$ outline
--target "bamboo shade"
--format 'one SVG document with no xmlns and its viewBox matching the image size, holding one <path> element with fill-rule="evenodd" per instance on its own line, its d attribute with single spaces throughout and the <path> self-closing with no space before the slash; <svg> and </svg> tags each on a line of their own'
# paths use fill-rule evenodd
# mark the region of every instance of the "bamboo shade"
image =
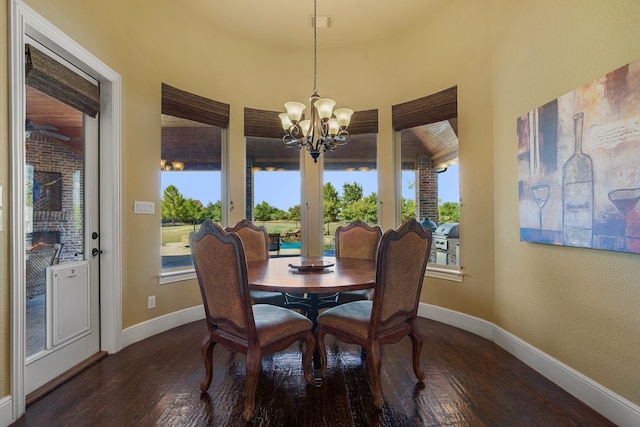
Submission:
<svg viewBox="0 0 640 427">
<path fill-rule="evenodd" d="M 350 124 L 347 129 L 351 135 L 364 134 L 378 134 L 378 109 L 371 109 L 373 110 L 355 111 L 352 117 Z"/>
<path fill-rule="evenodd" d="M 229 123 L 229 114 L 230 108 L 228 104 L 206 98 L 186 92 L 163 83 L 162 84 L 162 113 L 168 115 L 211 125 L 217 126 L 221 128 L 227 128 Z"/>
<path fill-rule="evenodd" d="M 26 84 L 92 117 L 96 116 L 100 108 L 100 96 L 99 87 L 49 56 L 40 51 L 28 43 L 25 48 L 25 63 Z"/>
<path fill-rule="evenodd" d="M 437 93 L 421 98 L 415 100 L 392 106 L 392 116 L 393 128 L 398 131 L 424 125 L 457 118 L 457 86 L 455 86 Z"/>
<path fill-rule="evenodd" d="M 284 134 L 278 112 L 248 108 L 245 107 L 244 112 L 244 137 L 251 137 L 274 138 L 281 139 Z"/>
<path fill-rule="evenodd" d="M 245 137 L 282 138 L 284 134 L 278 112 L 248 108 L 244 109 L 244 133 Z M 378 109 L 373 110 L 359 111 L 353 113 L 350 124 L 347 129 L 351 135 L 374 133 L 378 133 Z"/>
</svg>

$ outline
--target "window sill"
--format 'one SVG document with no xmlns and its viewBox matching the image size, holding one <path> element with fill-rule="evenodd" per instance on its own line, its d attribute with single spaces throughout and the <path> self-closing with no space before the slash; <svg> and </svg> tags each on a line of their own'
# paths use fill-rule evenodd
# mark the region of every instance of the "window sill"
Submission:
<svg viewBox="0 0 640 427">
<path fill-rule="evenodd" d="M 161 273 L 159 277 L 159 284 L 162 285 L 186 280 L 197 279 L 195 271 L 192 267 L 191 269 L 183 270 L 170 271 Z"/>
<path fill-rule="evenodd" d="M 461 268 L 457 267 L 453 268 L 442 266 L 428 265 L 425 273 L 425 277 L 429 277 L 447 280 L 457 282 L 463 282 L 463 273 Z"/>
</svg>

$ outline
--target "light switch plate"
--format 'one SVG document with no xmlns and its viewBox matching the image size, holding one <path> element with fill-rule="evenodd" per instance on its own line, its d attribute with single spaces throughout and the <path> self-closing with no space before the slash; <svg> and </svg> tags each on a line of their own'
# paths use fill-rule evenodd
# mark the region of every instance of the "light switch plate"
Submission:
<svg viewBox="0 0 640 427">
<path fill-rule="evenodd" d="M 155 213 L 155 206 L 154 202 L 138 201 L 134 201 L 134 214 L 142 214 L 151 215 Z"/>
</svg>

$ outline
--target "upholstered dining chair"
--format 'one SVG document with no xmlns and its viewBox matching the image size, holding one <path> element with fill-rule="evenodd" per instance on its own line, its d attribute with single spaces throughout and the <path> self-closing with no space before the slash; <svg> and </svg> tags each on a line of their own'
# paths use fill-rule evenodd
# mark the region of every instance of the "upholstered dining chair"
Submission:
<svg viewBox="0 0 640 427">
<path fill-rule="evenodd" d="M 264 226 L 257 226 L 245 218 L 231 227 L 226 227 L 224 231 L 237 233 L 243 243 L 248 262 L 259 260 L 267 260 L 269 257 L 269 234 Z M 269 304 L 281 306 L 285 306 L 285 296 L 279 292 L 260 291 L 250 290 L 251 298 L 254 304 Z"/>
<path fill-rule="evenodd" d="M 338 227 L 335 233 L 335 249 L 336 258 L 351 258 L 375 260 L 380 239 L 382 235 L 382 229 L 378 226 L 370 226 L 361 220 L 357 220 L 347 225 Z M 372 290 L 368 289 L 364 290 L 341 292 L 338 296 L 338 304 L 360 300 L 371 300 Z"/>
<path fill-rule="evenodd" d="M 381 386 L 381 357 L 380 350 L 383 345 L 396 342 L 408 334 L 412 342 L 413 352 L 413 370 L 420 383 L 424 380 L 424 374 L 419 365 L 419 359 L 422 346 L 422 339 L 417 324 L 417 309 L 425 271 L 432 242 L 431 230 L 424 230 L 417 220 L 413 219 L 406 222 L 396 230 L 389 230 L 384 233 L 379 244 L 376 261 L 376 276 L 372 301 L 354 301 L 331 308 L 318 316 L 317 343 L 321 358 L 323 376 L 327 371 L 327 354 L 324 342 L 325 335 L 330 334 L 344 342 L 360 345 L 366 352 L 366 358 L 371 376 L 374 401 L 377 408 L 382 408 L 384 402 Z"/>
<path fill-rule="evenodd" d="M 252 304 L 249 292 L 246 258 L 241 238 L 234 232 L 226 233 L 222 227 L 210 220 L 206 220 L 197 232 L 191 232 L 189 239 L 192 257 L 203 300 L 206 317 L 208 332 L 203 341 L 201 350 L 205 368 L 205 378 L 200 385 L 201 392 L 206 392 L 212 382 L 213 362 L 212 358 L 214 346 L 219 343 L 232 352 L 240 352 L 246 354 L 246 395 L 243 417 L 247 422 L 253 417 L 255 406 L 255 394 L 263 355 L 283 350 L 297 341 L 304 340 L 303 366 L 304 378 L 309 383 L 314 378 L 309 366 L 315 347 L 315 339 L 312 321 L 292 310 L 268 304 Z"/>
</svg>

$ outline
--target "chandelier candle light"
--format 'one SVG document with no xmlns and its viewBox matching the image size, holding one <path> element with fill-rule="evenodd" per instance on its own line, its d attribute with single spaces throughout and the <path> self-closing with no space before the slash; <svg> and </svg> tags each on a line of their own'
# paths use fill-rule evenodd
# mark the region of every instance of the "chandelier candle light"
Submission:
<svg viewBox="0 0 640 427">
<path fill-rule="evenodd" d="M 320 98 L 317 89 L 317 21 L 316 0 L 314 0 L 313 30 L 314 34 L 314 85 L 313 94 L 310 98 L 311 110 L 310 119 L 301 120 L 305 105 L 299 102 L 289 102 L 285 103 L 286 112 L 279 115 L 285 134 L 282 141 L 286 148 L 306 148 L 315 163 L 324 152 L 335 150 L 338 146 L 348 144 L 350 136 L 346 129 L 349 125 L 353 110 L 346 108 L 340 108 L 333 111 L 336 102 L 328 98 Z"/>
</svg>

